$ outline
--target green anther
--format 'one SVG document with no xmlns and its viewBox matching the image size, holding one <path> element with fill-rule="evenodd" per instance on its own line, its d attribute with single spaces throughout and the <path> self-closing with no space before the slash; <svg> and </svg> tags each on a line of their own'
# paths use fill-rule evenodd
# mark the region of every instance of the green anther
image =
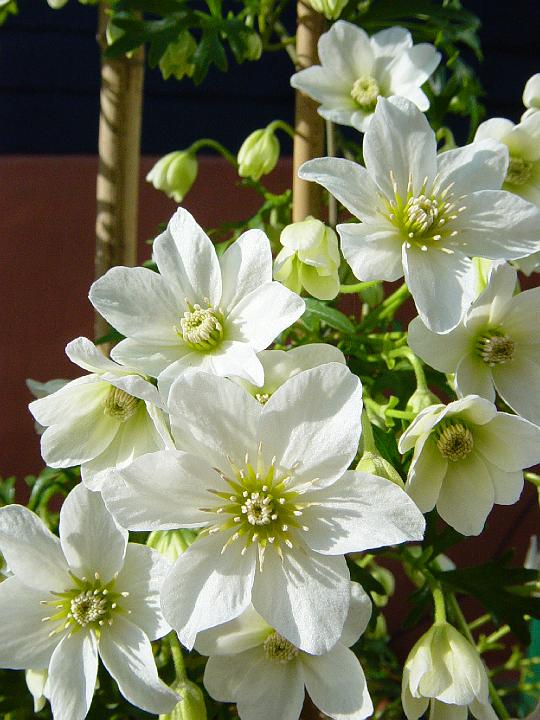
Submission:
<svg viewBox="0 0 540 720">
<path fill-rule="evenodd" d="M 211 307 L 203 308 L 198 304 L 193 305 L 189 304 L 189 310 L 185 312 L 180 321 L 180 328 L 176 328 L 177 332 L 191 349 L 205 353 L 212 350 L 222 341 L 224 335 L 223 328 L 223 319 L 220 313 L 216 311 Z"/>
<path fill-rule="evenodd" d="M 137 410 L 140 400 L 121 389 L 111 385 L 109 392 L 104 402 L 103 411 L 107 416 L 117 419 L 121 422 L 125 422 L 133 416 Z"/>
<path fill-rule="evenodd" d="M 381 94 L 379 86 L 376 80 L 373 76 L 362 76 L 354 82 L 350 94 L 353 99 L 359 106 L 363 110 L 369 112 L 374 111 L 378 98 Z"/>
<path fill-rule="evenodd" d="M 455 462 L 463 459 L 470 454 L 474 446 L 474 440 L 473 435 L 469 428 L 462 422 L 458 420 L 454 422 L 452 421 L 443 422 L 436 430 L 437 437 L 436 442 L 437 447 L 442 456 L 451 462 Z"/>
<path fill-rule="evenodd" d="M 501 330 L 495 330 L 491 329 L 483 333 L 476 341 L 476 349 L 477 353 L 484 363 L 491 367 L 507 363 L 513 359 L 515 350 L 515 342 Z"/>
<path fill-rule="evenodd" d="M 526 184 L 530 179 L 532 172 L 532 162 L 524 160 L 523 158 L 515 157 L 511 156 L 505 180 L 506 183 L 520 186 Z"/>
</svg>

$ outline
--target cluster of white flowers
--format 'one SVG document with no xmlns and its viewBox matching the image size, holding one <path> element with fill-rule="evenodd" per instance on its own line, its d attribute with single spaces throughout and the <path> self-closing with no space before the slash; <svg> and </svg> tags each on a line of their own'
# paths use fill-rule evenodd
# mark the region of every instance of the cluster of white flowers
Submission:
<svg viewBox="0 0 540 720">
<path fill-rule="evenodd" d="M 127 700 L 150 713 L 171 713 L 179 697 L 159 679 L 150 642 L 174 630 L 183 644 L 209 656 L 203 682 L 214 699 L 237 704 L 241 720 L 298 720 L 306 691 L 317 707 L 334 720 L 363 720 L 374 711 L 361 665 L 351 649 L 368 625 L 372 603 L 359 584 L 352 582 L 345 555 L 423 539 L 426 512 L 433 510 L 463 535 L 479 535 L 494 504 L 514 504 L 523 488 L 523 469 L 540 460 L 540 341 L 530 331 L 540 311 L 540 289 L 516 294 L 517 271 L 506 263 L 540 252 L 540 113 L 533 112 L 538 82 L 532 78 L 525 93 L 531 110 L 517 127 L 500 118 L 482 124 L 472 144 L 438 155 L 435 135 L 423 113 L 429 104 L 421 88 L 441 59 L 431 44 L 413 46 L 409 32 L 393 27 L 370 38 L 360 29 L 340 20 L 319 41 L 320 66 L 297 72 L 291 82 L 321 102 L 322 116 L 363 130 L 365 167 L 345 159 L 317 158 L 303 165 L 300 177 L 323 184 L 360 222 L 337 225 L 343 256 L 359 281 L 397 280 L 404 275 L 420 316 L 410 324 L 408 350 L 451 378 L 459 399 L 430 405 L 417 414 L 398 441 L 401 454 L 414 449 L 405 486 L 384 477 L 352 469 L 361 441 L 369 455 L 369 438 L 362 438 L 362 381 L 347 367 L 343 353 L 331 344 L 313 343 L 285 351 L 267 348 L 306 311 L 301 291 L 329 300 L 340 293 L 338 240 L 335 232 L 313 217 L 285 228 L 274 266 L 269 239 L 259 230 L 246 231 L 219 256 L 209 238 L 185 209 L 179 209 L 152 247 L 157 269 L 113 267 L 89 291 L 92 305 L 123 337 L 108 359 L 87 338 L 77 338 L 65 348 L 70 359 L 89 373 L 30 403 L 31 412 L 42 427 L 42 456 L 54 469 L 80 465 L 82 482 L 65 498 L 57 539 L 32 512 L 16 504 L 0 509 L 0 549 L 11 575 L 0 584 L 0 667 L 26 669 L 39 704 L 48 697 L 55 720 L 84 720 L 93 697 L 99 657 Z M 408 720 L 419 718 L 430 705 L 430 717 L 493 718 L 484 666 L 474 647 L 441 617 L 413 648 L 405 666 L 402 701 Z M 191 528 L 197 539 L 170 565 L 149 546 L 128 543 L 128 531 L 170 531 Z M 478 294 L 474 257 L 494 260 L 485 289 Z M 516 414 L 497 410 L 497 394 Z"/>
</svg>

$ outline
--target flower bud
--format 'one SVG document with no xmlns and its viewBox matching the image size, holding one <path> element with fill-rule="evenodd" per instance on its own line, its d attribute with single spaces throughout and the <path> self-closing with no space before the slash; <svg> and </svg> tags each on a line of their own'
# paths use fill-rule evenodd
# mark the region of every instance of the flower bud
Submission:
<svg viewBox="0 0 540 720">
<path fill-rule="evenodd" d="M 344 8 L 347 4 L 349 0 L 309 0 L 309 3 L 314 10 L 324 15 L 327 19 L 332 20 L 338 19 Z"/>
<path fill-rule="evenodd" d="M 537 112 L 540 111 L 540 73 L 536 73 L 526 83 L 523 94 L 523 103 L 526 108 L 528 108 L 522 116 L 521 120 L 523 120 Z"/>
<path fill-rule="evenodd" d="M 246 41 L 247 45 L 246 59 L 253 61 L 260 59 L 262 53 L 263 47 L 261 37 L 255 32 L 251 32 L 248 36 Z"/>
<path fill-rule="evenodd" d="M 306 220 L 286 226 L 279 237 L 283 247 L 274 262 L 274 278 L 298 294 L 303 288 L 314 297 L 323 300 L 334 299 L 339 292 L 340 284 L 338 272 L 340 257 L 336 233 L 322 222 L 309 216 Z"/>
<path fill-rule="evenodd" d="M 377 453 L 370 451 L 365 451 L 356 467 L 357 471 L 375 475 L 387 479 L 402 488 L 404 488 L 404 483 L 400 475 L 390 463 Z"/>
<path fill-rule="evenodd" d="M 47 0 L 48 5 L 53 9 L 60 9 L 66 5 L 68 1 L 69 0 Z"/>
<path fill-rule="evenodd" d="M 402 686 L 402 705 L 408 720 L 416 720 L 423 715 L 431 703 L 430 718 L 447 717 L 442 711 L 455 710 L 455 706 L 467 707 L 476 718 L 497 718 L 489 704 L 488 683 L 486 671 L 482 661 L 476 650 L 453 626 L 446 622 L 440 622 L 435 624 L 420 638 L 411 651 L 404 667 Z M 444 708 L 449 704 L 452 708 Z"/>
<path fill-rule="evenodd" d="M 167 196 L 172 198 L 179 204 L 188 192 L 196 179 L 198 170 L 198 165 L 196 157 L 192 152 L 186 150 L 184 151 L 175 151 L 168 154 L 161 158 L 154 166 L 146 176 L 146 180 L 152 184 L 155 188 L 164 192 Z"/>
<path fill-rule="evenodd" d="M 436 396 L 427 388 L 418 387 L 410 397 L 406 406 L 406 411 L 418 414 L 426 408 L 432 405 L 440 403 L 440 399 Z"/>
<path fill-rule="evenodd" d="M 280 142 L 269 125 L 268 127 L 254 131 L 245 139 L 238 153 L 237 159 L 239 166 L 238 172 L 241 177 L 249 177 L 256 181 L 262 176 L 270 173 L 276 165 L 279 158 L 280 150 Z"/>
<path fill-rule="evenodd" d="M 194 74 L 195 67 L 194 63 L 190 62 L 197 47 L 196 41 L 188 30 L 184 30 L 178 36 L 176 41 L 168 45 L 164 53 L 159 60 L 159 66 L 164 79 L 166 80 L 172 75 L 179 80 L 186 76 L 190 77 Z"/>
<path fill-rule="evenodd" d="M 175 562 L 182 553 L 193 543 L 196 538 L 196 533 L 190 530 L 180 529 L 181 530 L 152 531 L 147 540 L 147 545 L 157 551 L 167 559 L 171 564 Z"/>
<path fill-rule="evenodd" d="M 207 716 L 203 693 L 199 687 L 194 683 L 188 680 L 184 680 L 173 684 L 172 689 L 180 695 L 181 699 L 170 714 L 163 714 L 159 716 L 159 720 L 206 720 Z"/>
</svg>

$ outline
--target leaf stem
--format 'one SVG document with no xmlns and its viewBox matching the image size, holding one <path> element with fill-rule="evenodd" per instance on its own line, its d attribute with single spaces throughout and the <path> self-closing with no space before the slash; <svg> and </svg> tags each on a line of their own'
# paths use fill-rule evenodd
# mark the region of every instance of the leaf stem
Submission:
<svg viewBox="0 0 540 720">
<path fill-rule="evenodd" d="M 204 138 L 198 140 L 189 147 L 188 152 L 197 153 L 202 147 L 208 147 L 214 149 L 226 159 L 233 167 L 237 168 L 238 164 L 234 155 L 229 151 L 220 143 L 210 138 Z"/>
<path fill-rule="evenodd" d="M 186 671 L 182 650 L 176 634 L 173 630 L 169 635 L 168 638 L 175 670 L 176 678 L 179 681 L 185 680 L 187 676 Z"/>
<path fill-rule="evenodd" d="M 365 289 L 379 285 L 381 281 L 366 281 L 354 284 L 346 285 L 340 285 L 340 293 L 345 294 L 351 294 L 358 293 Z"/>
</svg>

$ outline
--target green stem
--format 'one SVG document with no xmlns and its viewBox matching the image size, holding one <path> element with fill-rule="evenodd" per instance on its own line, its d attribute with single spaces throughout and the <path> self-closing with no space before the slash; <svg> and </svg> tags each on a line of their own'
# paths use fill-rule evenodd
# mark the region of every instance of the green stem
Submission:
<svg viewBox="0 0 540 720">
<path fill-rule="evenodd" d="M 275 120 L 269 124 L 268 129 L 272 132 L 278 129 L 280 129 L 287 133 L 294 141 L 295 131 L 289 124 L 284 121 L 280 120 Z"/>
<path fill-rule="evenodd" d="M 474 648 L 476 644 L 456 597 L 453 593 L 449 593 L 448 599 L 459 628 Z M 494 709 L 502 720 L 510 720 L 510 716 L 495 687 L 488 675 L 489 692 L 492 704 Z"/>
<path fill-rule="evenodd" d="M 540 488 L 540 476 L 534 473 L 530 472 L 525 472 L 524 475 L 525 479 L 530 482 L 537 487 Z"/>
<path fill-rule="evenodd" d="M 412 421 L 417 417 L 417 414 L 412 412 L 398 410 L 392 409 L 386 409 L 385 414 L 391 417 Z"/>
<path fill-rule="evenodd" d="M 446 611 L 444 595 L 440 586 L 438 585 L 432 588 L 432 592 L 434 604 L 435 624 L 442 624 L 446 623 Z"/>
<path fill-rule="evenodd" d="M 375 443 L 372 428 L 365 408 L 362 412 L 361 416 L 362 436 L 364 452 L 369 452 L 376 453 L 377 449 Z"/>
<path fill-rule="evenodd" d="M 222 155 L 230 164 L 237 168 L 238 164 L 234 155 L 230 152 L 220 143 L 210 138 L 204 138 L 197 141 L 191 145 L 188 151 L 194 153 L 198 152 L 201 148 L 206 147 L 212 148 Z"/>
<path fill-rule="evenodd" d="M 422 364 L 418 357 L 407 347 L 402 347 L 394 350 L 389 353 L 389 357 L 404 357 L 411 365 L 415 374 L 417 388 L 422 391 L 428 391 L 428 388 L 426 379 Z"/>
<path fill-rule="evenodd" d="M 168 637 L 175 670 L 176 678 L 179 681 L 185 680 L 187 676 L 185 666 L 182 650 L 176 634 L 173 630 Z"/>
<path fill-rule="evenodd" d="M 340 293 L 347 294 L 351 294 L 358 293 L 365 289 L 379 285 L 381 281 L 367 281 L 348 285 L 340 285 Z"/>
</svg>

